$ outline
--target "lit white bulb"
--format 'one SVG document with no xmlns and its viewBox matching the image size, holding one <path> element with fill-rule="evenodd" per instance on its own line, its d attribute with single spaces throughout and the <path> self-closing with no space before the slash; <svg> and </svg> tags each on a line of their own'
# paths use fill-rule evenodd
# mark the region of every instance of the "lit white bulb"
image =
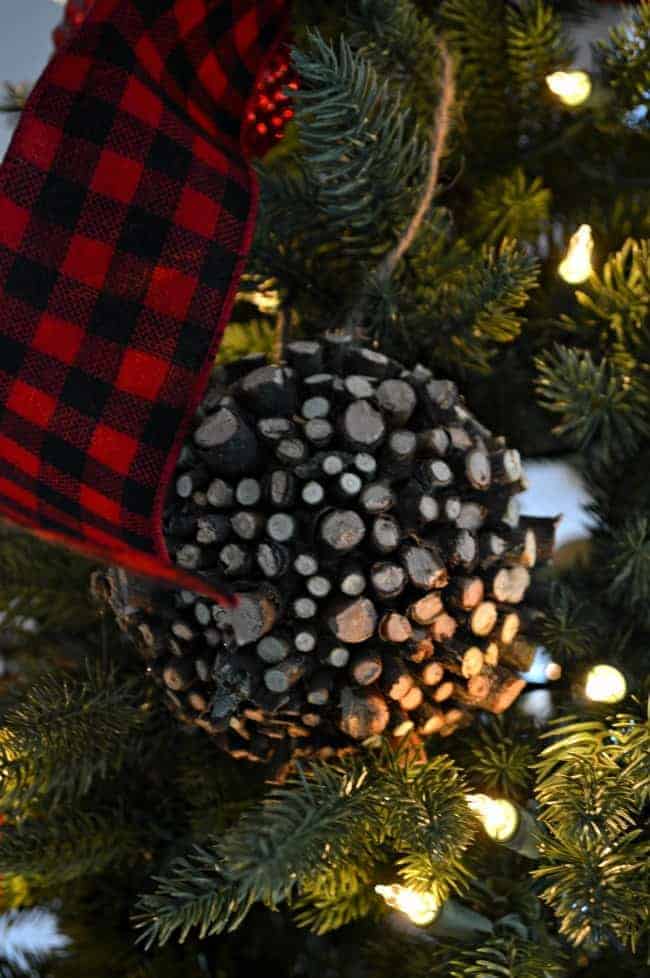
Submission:
<svg viewBox="0 0 650 978">
<path fill-rule="evenodd" d="M 599 664 L 590 669 L 587 675 L 585 686 L 585 694 L 591 701 L 610 704 L 617 703 L 625 697 L 627 690 L 627 684 L 624 676 L 619 670 L 612 666 L 604 664 Z"/>
<path fill-rule="evenodd" d="M 486 833 L 496 842 L 507 842 L 514 836 L 519 825 L 520 819 L 516 806 L 505 799 L 493 799 L 483 794 L 468 794 L 467 799 L 469 807 L 480 820 Z"/>
<path fill-rule="evenodd" d="M 375 885 L 375 892 L 382 897 L 389 906 L 407 915 L 412 922 L 419 926 L 425 926 L 431 923 L 439 913 L 440 905 L 431 893 L 421 892 L 396 884 L 390 885 Z"/>
<path fill-rule="evenodd" d="M 557 71 L 546 76 L 546 82 L 549 88 L 565 105 L 573 107 L 580 105 L 588 99 L 591 93 L 592 87 L 590 76 L 582 70 L 574 70 L 572 71 Z"/>
<path fill-rule="evenodd" d="M 558 270 L 559 274 L 568 284 L 578 284 L 588 279 L 593 270 L 591 258 L 594 244 L 590 225 L 583 223 L 571 237 L 566 256 L 560 264 Z"/>
</svg>

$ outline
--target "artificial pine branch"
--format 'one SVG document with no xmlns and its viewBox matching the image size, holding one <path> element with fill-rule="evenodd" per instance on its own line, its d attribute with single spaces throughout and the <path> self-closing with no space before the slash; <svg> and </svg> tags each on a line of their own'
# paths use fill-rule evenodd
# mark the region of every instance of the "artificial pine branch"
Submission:
<svg viewBox="0 0 650 978">
<path fill-rule="evenodd" d="M 138 683 L 120 680 L 114 671 L 87 664 L 85 676 L 75 677 L 62 673 L 44 675 L 30 687 L 21 702 L 5 715 L 0 746 L 0 765 L 2 772 L 2 787 L 0 791 L 0 808 L 19 811 L 38 798 L 47 798 L 48 806 L 53 807 L 64 801 L 70 802 L 87 794 L 96 779 L 104 779 L 119 770 L 128 751 L 134 749 L 147 721 L 147 714 L 142 705 Z"/>
<path fill-rule="evenodd" d="M 456 955 L 451 963 L 449 972 L 450 978 L 563 978 L 567 973 L 561 952 L 555 947 L 512 936 L 507 937 L 495 936 L 480 946 L 469 948 Z"/>
</svg>

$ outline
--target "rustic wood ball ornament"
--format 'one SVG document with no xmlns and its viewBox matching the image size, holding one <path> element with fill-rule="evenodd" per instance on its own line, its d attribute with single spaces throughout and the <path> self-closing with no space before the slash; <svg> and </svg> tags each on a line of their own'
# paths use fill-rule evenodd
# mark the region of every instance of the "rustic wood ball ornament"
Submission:
<svg viewBox="0 0 650 978">
<path fill-rule="evenodd" d="M 530 659 L 537 613 L 524 605 L 534 560 L 551 558 L 554 520 L 520 518 L 514 498 L 525 486 L 519 455 L 472 417 L 453 382 L 436 378 L 420 365 L 413 370 L 334 333 L 322 340 L 289 343 L 285 364 L 273 366 L 254 356 L 216 368 L 179 461 L 166 506 L 164 529 L 170 551 L 178 565 L 205 575 L 226 576 L 240 599 L 237 608 L 228 611 L 186 591 L 148 592 L 120 571 L 110 571 L 106 583 L 120 625 L 129 632 L 179 718 L 208 730 L 232 756 L 265 763 L 318 752 L 324 756 L 397 729 L 447 735 L 468 723 L 473 711 L 504 712 L 526 685 L 517 673 Z"/>
</svg>

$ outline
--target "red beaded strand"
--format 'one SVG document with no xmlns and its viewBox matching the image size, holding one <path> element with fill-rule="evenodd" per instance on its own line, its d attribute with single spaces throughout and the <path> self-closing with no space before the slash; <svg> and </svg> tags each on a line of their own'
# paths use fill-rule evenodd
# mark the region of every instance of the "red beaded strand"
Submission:
<svg viewBox="0 0 650 978">
<path fill-rule="evenodd" d="M 290 97 L 285 90 L 294 91 L 298 90 L 299 85 L 297 76 L 291 64 L 288 46 L 284 46 L 273 54 L 266 68 L 261 75 L 245 116 L 242 143 L 247 156 L 262 156 L 278 141 L 282 139 L 287 122 L 293 117 L 294 111 L 290 104 Z"/>
</svg>

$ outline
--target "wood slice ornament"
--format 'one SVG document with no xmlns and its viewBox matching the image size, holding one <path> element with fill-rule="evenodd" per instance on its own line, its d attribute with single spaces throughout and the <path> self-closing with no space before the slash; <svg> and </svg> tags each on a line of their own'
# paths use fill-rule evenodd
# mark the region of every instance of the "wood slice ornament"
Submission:
<svg viewBox="0 0 650 978">
<path fill-rule="evenodd" d="M 189 591 L 148 591 L 122 571 L 110 570 L 101 587 L 180 719 L 204 728 L 232 756 L 259 762 L 349 749 L 379 735 L 414 730 L 423 735 L 449 734 L 460 725 L 447 718 L 458 713 L 464 724 L 476 709 L 502 713 L 524 687 L 517 670 L 526 666 L 535 641 L 527 642 L 526 624 L 537 616 L 525 603 L 534 562 L 550 558 L 556 520 L 519 517 L 514 498 L 525 485 L 519 455 L 472 417 L 453 382 L 433 378 L 422 366 L 411 370 L 334 332 L 317 341 L 289 343 L 284 365 L 265 364 L 258 356 L 217 368 L 179 461 L 165 509 L 164 530 L 176 562 L 205 576 L 226 574 L 238 596 L 237 608 L 223 609 Z"/>
</svg>

